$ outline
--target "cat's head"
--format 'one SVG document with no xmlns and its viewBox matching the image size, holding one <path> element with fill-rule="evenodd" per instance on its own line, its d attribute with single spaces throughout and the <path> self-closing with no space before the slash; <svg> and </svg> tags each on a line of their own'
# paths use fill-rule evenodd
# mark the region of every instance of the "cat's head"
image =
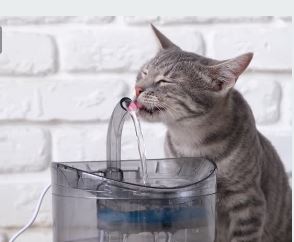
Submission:
<svg viewBox="0 0 294 242">
<path fill-rule="evenodd" d="M 160 49 L 153 59 L 143 65 L 137 76 L 136 85 L 136 100 L 140 108 L 139 115 L 145 120 L 155 122 L 173 123 L 193 118 L 202 117 L 211 111 L 217 103 L 224 99 L 229 94 L 231 89 L 235 84 L 239 76 L 248 66 L 253 56 L 253 53 L 247 53 L 232 59 L 221 61 L 211 59 L 192 53 L 184 51 L 173 43 L 157 29 L 151 24 L 154 33 L 157 38 L 160 45 Z"/>
</svg>

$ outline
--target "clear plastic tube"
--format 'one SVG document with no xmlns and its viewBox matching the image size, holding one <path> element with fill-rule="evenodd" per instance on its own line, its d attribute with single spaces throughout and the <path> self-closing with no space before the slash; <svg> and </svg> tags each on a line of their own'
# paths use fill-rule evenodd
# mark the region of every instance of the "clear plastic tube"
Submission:
<svg viewBox="0 0 294 242">
<path fill-rule="evenodd" d="M 121 99 L 114 109 L 111 116 L 108 127 L 107 138 L 106 155 L 107 153 L 107 168 L 115 168 L 120 169 L 121 167 L 121 138 L 123 125 L 128 114 L 127 108 L 129 104 L 133 101 L 129 98 L 124 97 L 126 98 Z"/>
<path fill-rule="evenodd" d="M 144 141 L 140 123 L 138 119 L 136 114 L 137 110 L 136 104 L 130 99 L 125 97 L 126 98 L 121 99 L 114 109 L 109 122 L 107 137 L 107 164 L 106 177 L 111 178 L 117 180 L 123 180 L 123 174 L 121 170 L 121 138 L 123 125 L 128 113 L 131 117 L 134 124 L 135 129 L 137 138 L 138 148 L 141 160 L 141 174 L 144 186 L 146 184 L 148 175 L 147 174 L 146 154 Z"/>
</svg>

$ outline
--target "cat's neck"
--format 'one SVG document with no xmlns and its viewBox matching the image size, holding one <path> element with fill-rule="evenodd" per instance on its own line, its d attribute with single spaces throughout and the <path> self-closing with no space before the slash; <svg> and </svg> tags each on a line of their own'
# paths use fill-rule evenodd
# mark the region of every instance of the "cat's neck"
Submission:
<svg viewBox="0 0 294 242">
<path fill-rule="evenodd" d="M 229 119 L 231 119 L 231 113 L 232 99 L 229 97 L 223 100 L 222 100 L 217 104 L 214 107 L 210 112 L 203 116 L 189 119 L 183 119 L 182 121 L 178 121 L 171 123 L 167 124 L 168 130 L 172 137 L 176 137 L 184 143 L 189 143 L 193 142 L 193 144 L 197 145 L 201 145 L 202 141 L 211 133 L 219 133 L 221 129 L 225 128 L 224 125 L 229 123 Z"/>
</svg>

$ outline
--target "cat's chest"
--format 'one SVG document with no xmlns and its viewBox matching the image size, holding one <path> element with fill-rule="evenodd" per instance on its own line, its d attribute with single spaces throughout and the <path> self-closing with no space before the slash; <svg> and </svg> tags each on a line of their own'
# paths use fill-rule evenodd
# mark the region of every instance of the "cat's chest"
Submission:
<svg viewBox="0 0 294 242">
<path fill-rule="evenodd" d="M 178 156 L 187 157 L 196 157 L 205 156 L 207 152 L 207 149 L 204 147 L 197 145 L 191 141 L 191 142 L 184 141 L 179 139 L 174 139 L 173 141 L 173 145 L 175 149 Z"/>
<path fill-rule="evenodd" d="M 176 152 L 176 156 L 179 157 L 204 157 L 211 160 L 215 160 L 213 158 L 218 151 L 218 150 L 220 146 L 210 146 L 196 145 L 192 143 L 191 144 L 187 143 L 182 143 L 174 141 L 174 147 Z M 229 157 L 226 158 L 221 160 L 217 163 L 218 171 L 218 176 L 222 181 L 222 188 L 226 190 L 226 185 L 231 185 L 230 183 L 230 179 L 226 178 L 233 176 L 232 172 L 230 168 L 231 167 L 232 159 Z M 233 154 L 236 152 L 230 152 Z"/>
</svg>

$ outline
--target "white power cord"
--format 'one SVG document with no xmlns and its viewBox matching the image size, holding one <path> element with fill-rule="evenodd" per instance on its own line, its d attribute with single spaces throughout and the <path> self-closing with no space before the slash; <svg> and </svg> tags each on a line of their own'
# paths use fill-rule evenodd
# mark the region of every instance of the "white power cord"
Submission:
<svg viewBox="0 0 294 242">
<path fill-rule="evenodd" d="M 40 196 L 36 207 L 32 217 L 30 221 L 20 230 L 14 235 L 12 237 L 9 241 L 10 242 L 14 242 L 19 235 L 20 235 L 30 227 L 34 222 L 38 214 L 44 197 L 51 186 L 51 184 L 48 184 L 43 191 Z"/>
</svg>

